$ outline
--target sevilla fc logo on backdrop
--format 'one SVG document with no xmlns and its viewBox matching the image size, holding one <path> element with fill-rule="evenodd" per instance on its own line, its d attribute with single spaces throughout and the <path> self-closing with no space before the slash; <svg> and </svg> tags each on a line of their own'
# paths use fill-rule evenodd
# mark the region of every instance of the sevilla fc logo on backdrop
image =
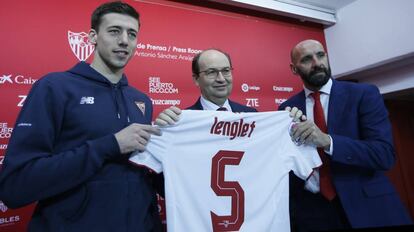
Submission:
<svg viewBox="0 0 414 232">
<path fill-rule="evenodd" d="M 72 51 L 79 60 L 80 61 L 85 61 L 92 53 L 94 49 L 94 45 L 88 40 L 88 34 L 84 32 L 79 32 L 79 33 L 68 31 L 68 41 Z"/>
</svg>

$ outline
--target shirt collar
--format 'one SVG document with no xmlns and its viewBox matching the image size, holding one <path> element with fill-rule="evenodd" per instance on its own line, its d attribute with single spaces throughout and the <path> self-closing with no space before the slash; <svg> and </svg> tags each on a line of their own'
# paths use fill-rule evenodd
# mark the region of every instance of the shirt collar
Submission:
<svg viewBox="0 0 414 232">
<path fill-rule="evenodd" d="M 200 98 L 200 102 L 203 108 L 203 110 L 211 110 L 216 111 L 216 110 L 221 107 L 217 105 L 201 96 Z M 228 111 L 232 111 L 229 102 L 227 98 L 222 107 L 226 107 Z"/>
<path fill-rule="evenodd" d="M 329 95 L 330 95 L 331 90 L 332 86 L 332 79 L 330 78 L 327 83 L 323 86 L 322 87 L 319 91 L 322 93 Z M 314 92 L 314 91 L 308 89 L 304 86 L 303 86 L 304 88 L 306 98 L 307 96 L 308 98 L 310 94 Z"/>
</svg>

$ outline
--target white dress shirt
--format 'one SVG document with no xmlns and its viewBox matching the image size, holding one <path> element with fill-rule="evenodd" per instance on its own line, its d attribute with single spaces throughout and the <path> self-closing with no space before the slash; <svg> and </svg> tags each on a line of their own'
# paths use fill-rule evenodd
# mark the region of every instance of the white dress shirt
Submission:
<svg viewBox="0 0 414 232">
<path fill-rule="evenodd" d="M 200 98 L 200 102 L 203 108 L 203 110 L 211 110 L 215 111 L 219 108 L 221 107 L 225 107 L 228 111 L 232 112 L 232 111 L 231 107 L 227 98 L 223 105 L 224 106 L 219 106 L 212 102 L 206 99 L 202 96 Z"/>
</svg>

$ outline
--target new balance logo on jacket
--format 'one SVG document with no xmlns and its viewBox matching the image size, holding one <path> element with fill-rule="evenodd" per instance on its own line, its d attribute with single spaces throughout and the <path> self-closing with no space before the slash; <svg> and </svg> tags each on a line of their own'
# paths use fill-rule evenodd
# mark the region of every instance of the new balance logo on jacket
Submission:
<svg viewBox="0 0 414 232">
<path fill-rule="evenodd" d="M 94 104 L 94 97 L 82 97 L 80 101 L 80 104 Z"/>
</svg>

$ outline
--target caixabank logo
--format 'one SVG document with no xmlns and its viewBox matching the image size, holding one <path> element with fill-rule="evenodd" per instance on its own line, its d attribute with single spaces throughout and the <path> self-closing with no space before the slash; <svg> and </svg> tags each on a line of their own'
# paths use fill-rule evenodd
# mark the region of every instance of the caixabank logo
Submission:
<svg viewBox="0 0 414 232">
<path fill-rule="evenodd" d="M 25 85 L 33 85 L 38 79 L 28 76 L 23 76 L 25 75 L 6 73 L 8 74 L 4 74 L 0 75 L 0 85 L 8 84 Z"/>
<path fill-rule="evenodd" d="M 68 41 L 72 51 L 79 61 L 83 61 L 87 60 L 94 50 L 95 46 L 90 42 L 88 38 L 88 34 L 85 32 L 73 32 L 68 30 Z"/>
</svg>

